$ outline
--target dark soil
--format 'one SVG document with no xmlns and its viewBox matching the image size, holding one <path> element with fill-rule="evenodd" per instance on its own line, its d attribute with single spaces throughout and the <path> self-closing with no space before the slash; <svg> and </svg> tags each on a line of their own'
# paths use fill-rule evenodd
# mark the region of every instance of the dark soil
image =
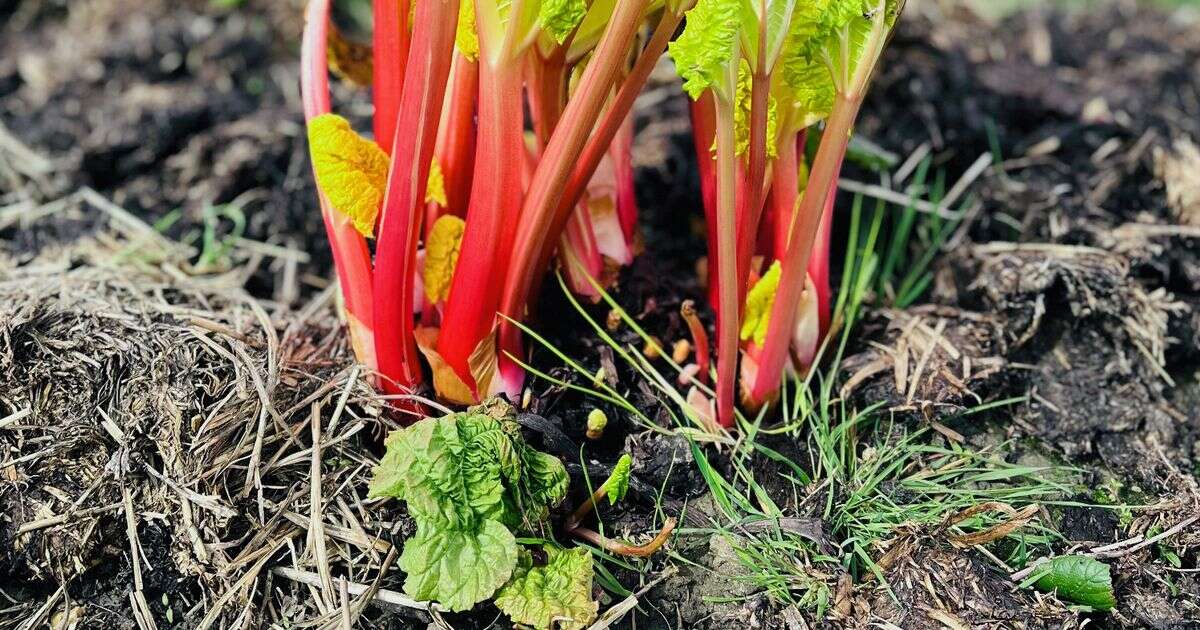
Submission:
<svg viewBox="0 0 1200 630">
<path fill-rule="evenodd" d="M 1075 14 L 1033 10 L 990 24 L 959 8 L 906 14 L 863 111 L 857 132 L 905 159 L 924 144 L 950 185 L 981 155 L 995 151 L 1001 163 L 969 187 L 977 203 L 935 265 L 936 281 L 919 306 L 898 310 L 876 295 L 843 369 L 843 394 L 857 407 L 879 402 L 913 426 L 931 423 L 962 435 L 968 446 L 988 446 L 994 433 L 1031 443 L 1058 462 L 1083 469 L 1092 491 L 1116 483 L 1117 500 L 1156 507 L 1128 524 L 1106 509 L 1073 506 L 1053 515 L 1064 550 L 1126 538 L 1200 514 L 1200 193 L 1200 154 L 1200 24 L 1122 2 Z M 328 282 L 330 261 L 310 179 L 296 86 L 300 12 L 295 3 L 251 0 L 232 11 L 205 2 L 0 0 L 0 125 L 53 163 L 46 171 L 17 163 L 26 185 L 0 189 L 0 206 L 27 202 L 31 208 L 88 186 L 150 223 L 165 218 L 164 234 L 195 245 L 205 225 L 231 230 L 207 208 L 236 202 L 246 213 L 245 239 L 282 249 L 239 248 L 216 268 L 286 321 Z M 190 532 L 172 531 L 152 514 L 181 509 L 143 469 L 168 470 L 151 422 L 172 413 L 202 416 L 227 393 L 228 365 L 163 333 L 188 327 L 167 313 L 139 321 L 139 330 L 123 330 L 55 302 L 48 288 L 30 306 L 4 311 L 0 419 L 32 401 L 41 401 L 31 445 L 0 434 L 8 458 L 51 445 L 53 456 L 0 481 L 0 592 L 32 611 L 64 585 L 83 627 L 135 627 L 128 599 L 134 571 L 121 509 L 84 520 L 92 527 L 52 527 L 17 537 L 17 527 L 61 511 L 85 491 L 91 506 L 123 502 L 115 466 L 157 499 L 136 493 L 148 608 L 162 628 L 171 616 L 195 624 L 226 585 L 226 563 L 288 565 L 287 554 L 254 533 L 286 536 L 294 526 L 220 496 L 241 510 L 230 520 L 203 518 L 203 539 L 237 543 L 207 564 L 190 554 Z M 1119 608 L 1109 615 L 1078 615 L 1030 591 L 1018 591 L 979 554 L 950 547 L 925 532 L 901 532 L 890 543 L 903 559 L 885 568 L 890 591 L 869 578 L 847 589 L 830 623 L 863 628 L 885 621 L 895 627 L 1200 627 L 1199 528 L 1193 525 L 1170 544 L 1181 566 L 1170 567 L 1155 546 L 1113 560 Z M 678 308 L 686 298 L 704 301 L 696 269 L 704 244 L 685 102 L 665 67 L 641 101 L 636 156 L 647 253 L 621 275 L 615 298 L 665 346 L 688 335 Z M 737 552 L 717 536 L 678 539 L 678 552 L 715 572 L 685 566 L 646 596 L 636 627 L 821 627 L 825 622 L 721 576 L 737 570 Z M 616 406 L 600 405 L 612 420 L 604 440 L 589 444 L 588 476 L 603 476 L 622 450 L 636 456 L 630 503 L 606 516 L 621 534 L 646 532 L 658 501 L 671 516 L 684 512 L 698 527 L 713 512 L 686 440 L 642 432 Z M 53 260 L 61 273 L 85 267 L 111 227 L 86 203 L 54 221 L 0 222 L 0 282 L 29 281 L 30 270 Z M 595 335 L 578 335 L 581 324 L 551 278 L 538 311 L 571 315 L 534 323 L 554 343 L 622 391 L 647 415 L 669 426 L 667 405 Z M 535 383 L 527 426 L 541 447 L 569 461 L 575 489 L 584 487 L 578 456 L 587 413 L 598 404 L 571 390 Z M 160 400 L 166 391 L 189 402 L 116 425 L 136 432 L 138 447 L 121 450 L 94 418 L 59 402 L 80 399 L 107 413 L 133 401 Z M 292 377 L 278 403 L 289 409 L 342 366 L 305 364 L 330 348 L 330 337 L 292 337 Z M 288 593 L 270 613 L 290 621 L 311 593 L 266 573 L 254 591 Z M 381 628 L 426 624 L 424 613 L 373 605 L 366 618 Z M 210 362 L 159 366 L 128 350 L 140 342 Z M 161 375 L 167 389 L 113 388 L 111 374 Z M 213 309 L 211 294 L 185 293 L 163 280 L 166 303 Z M 407 532 L 402 515 L 379 510 L 377 530 L 398 544 Z M 287 510 L 291 476 L 266 482 L 266 505 Z M 569 383 L 587 384 L 544 352 L 534 351 L 536 364 Z M 339 109 L 361 119 L 365 94 L 338 86 Z M 69 348 L 88 358 L 65 379 L 50 359 Z M 968 408 L 1020 396 L 1016 410 L 963 416 Z M 456 627 L 487 627 L 497 615 L 491 610 L 451 619 Z M 244 385 L 236 394 L 249 419 L 260 413 Z M 851 164 L 846 178 L 874 182 L 879 175 Z M 166 257 L 185 267 L 197 253 L 172 249 Z M 623 325 L 612 334 L 620 343 L 642 343 Z M 110 278 L 99 294 L 128 302 Z M 781 471 L 759 462 L 768 490 Z M 69 341 L 80 333 L 105 342 L 75 347 Z M 148 461 L 121 462 L 130 451 L 154 453 Z M 353 483 L 338 496 L 357 506 Z M 609 309 L 588 306 L 603 326 Z M 303 428 L 304 410 L 284 420 Z M 844 242 L 841 216 L 834 242 Z"/>
</svg>

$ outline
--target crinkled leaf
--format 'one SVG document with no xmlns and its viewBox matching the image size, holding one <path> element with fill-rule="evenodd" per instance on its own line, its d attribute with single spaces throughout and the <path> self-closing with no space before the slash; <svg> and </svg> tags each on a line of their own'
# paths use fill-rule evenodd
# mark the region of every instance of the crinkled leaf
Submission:
<svg viewBox="0 0 1200 630">
<path fill-rule="evenodd" d="M 445 188 L 444 173 L 439 162 L 435 157 L 431 162 L 430 169 L 427 180 L 426 195 L 425 199 L 426 203 L 433 203 L 442 207 L 448 206 L 448 203 Z"/>
<path fill-rule="evenodd" d="M 370 496 L 391 496 L 405 500 L 414 518 L 446 522 L 453 528 L 468 529 L 487 519 L 501 519 L 504 514 L 502 474 L 507 474 L 513 465 L 512 446 L 499 421 L 482 415 L 452 414 L 441 418 L 424 420 L 389 435 L 385 456 L 375 470 Z"/>
<path fill-rule="evenodd" d="M 543 29 L 547 33 L 558 43 L 562 44 L 584 17 L 587 12 L 587 3 L 583 0 L 541 0 L 539 11 L 539 21 Z"/>
<path fill-rule="evenodd" d="M 569 482 L 569 478 L 562 462 L 556 457 L 539 452 L 522 444 L 522 476 L 519 491 L 513 498 L 519 515 L 527 524 L 545 519 L 551 507 L 558 504 L 565 497 Z"/>
<path fill-rule="evenodd" d="M 720 83 L 724 73 L 735 60 L 734 43 L 739 33 L 740 0 L 698 0 L 697 4 L 686 13 L 686 23 L 683 33 L 669 45 L 669 53 L 675 64 L 677 72 L 684 81 L 683 89 L 695 100 L 706 90 Z"/>
<path fill-rule="evenodd" d="M 1070 555 L 1056 557 L 1049 561 L 1039 569 L 1038 573 L 1043 575 L 1036 581 L 1036 588 L 1048 592 L 1055 592 L 1063 599 L 1104 611 L 1112 609 L 1116 604 L 1108 565 L 1088 556 Z"/>
<path fill-rule="evenodd" d="M 488 520 L 472 530 L 459 530 L 443 523 L 419 523 L 417 534 L 405 543 L 398 565 L 407 575 L 404 584 L 404 591 L 415 599 L 436 601 L 452 611 L 466 610 L 489 598 L 509 579 L 516 565 L 518 549 L 514 535 L 500 522 Z"/>
<path fill-rule="evenodd" d="M 832 108 L 836 92 L 832 75 L 828 66 L 821 60 L 809 58 L 803 55 L 785 56 L 782 66 L 781 96 L 797 114 L 797 125 L 802 128 L 814 124 L 828 115 Z"/>
<path fill-rule="evenodd" d="M 781 266 L 779 261 L 775 261 L 768 270 L 755 284 L 748 293 L 746 300 L 745 315 L 739 337 L 743 340 L 753 340 L 755 344 L 760 346 L 764 343 L 768 328 L 770 314 L 776 294 L 781 273 Z"/>
<path fill-rule="evenodd" d="M 606 494 L 609 500 L 610 505 L 613 505 L 624 498 L 627 493 L 629 486 L 632 460 L 629 454 L 623 454 L 618 461 L 609 477 L 604 484 L 607 490 Z"/>
<path fill-rule="evenodd" d="M 568 480 L 561 461 L 530 448 L 522 439 L 519 426 L 507 416 L 500 418 L 475 410 L 426 419 L 390 434 L 386 442 L 387 452 L 374 471 L 369 495 L 395 497 L 406 501 L 408 512 L 417 521 L 417 535 L 406 543 L 399 563 L 408 576 L 404 590 L 414 598 L 435 600 L 453 610 L 463 610 L 491 596 L 509 578 L 516 563 L 517 547 L 510 527 L 521 525 L 532 529 L 566 493 Z"/>
<path fill-rule="evenodd" d="M 443 215 L 434 222 L 425 249 L 425 263 L 422 275 L 426 297 L 433 303 L 440 303 L 448 297 L 452 283 L 453 273 L 459 257 L 461 243 L 465 230 L 465 222 L 459 217 L 452 215 Z"/>
<path fill-rule="evenodd" d="M 547 563 L 543 566 L 533 566 L 531 556 L 524 552 L 512 578 L 498 593 L 494 603 L 516 623 L 542 630 L 578 630 L 586 627 L 597 617 L 598 605 L 592 598 L 593 571 L 591 554 L 584 548 L 565 550 L 546 545 Z"/>
<path fill-rule="evenodd" d="M 358 135 L 346 119 L 334 114 L 321 114 L 308 122 L 308 138 L 318 186 L 329 200 L 333 208 L 347 217 L 361 234 L 368 237 L 373 234 L 377 215 L 385 192 L 389 163 L 387 155 L 373 142 Z"/>
<path fill-rule="evenodd" d="M 457 25 L 455 44 L 458 51 L 466 58 L 471 61 L 477 61 L 479 54 L 479 41 L 476 26 L 474 0 L 461 0 Z"/>
</svg>

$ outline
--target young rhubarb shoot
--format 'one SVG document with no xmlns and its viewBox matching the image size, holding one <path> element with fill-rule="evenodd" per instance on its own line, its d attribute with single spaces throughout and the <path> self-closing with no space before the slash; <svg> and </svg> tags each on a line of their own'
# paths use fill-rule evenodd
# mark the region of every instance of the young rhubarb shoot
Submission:
<svg viewBox="0 0 1200 630">
<path fill-rule="evenodd" d="M 624 454 L 618 461 L 608 479 L 596 490 L 590 498 L 578 507 L 565 523 L 565 528 L 571 535 L 587 541 L 615 554 L 633 557 L 647 557 L 653 554 L 667 542 L 677 523 L 676 519 L 668 517 L 652 541 L 642 545 L 634 545 L 606 537 L 595 531 L 581 526 L 582 520 L 596 508 L 600 501 L 607 497 L 611 506 L 624 498 L 628 490 L 632 465 L 632 460 L 628 454 Z"/>
<path fill-rule="evenodd" d="M 316 135 L 326 142 L 320 156 L 314 151 L 314 175 L 321 183 L 321 170 L 335 169 L 334 178 L 340 180 L 344 177 L 354 180 L 356 171 L 368 181 L 364 189 L 369 195 L 379 160 L 359 145 L 348 125 L 343 126 L 330 116 L 327 45 L 330 0 L 310 0 L 306 11 L 301 54 L 301 89 L 306 121 L 310 124 L 322 118 L 325 130 Z M 377 366 L 375 349 L 371 255 L 364 236 L 348 212 L 363 214 L 362 205 L 354 202 L 356 185 L 348 180 L 346 188 L 338 186 L 338 202 L 342 207 L 337 207 L 322 184 L 318 184 L 318 197 L 342 292 L 344 312 L 350 334 L 352 346 L 359 361 L 373 369 Z M 347 142 L 351 152 L 363 158 L 358 164 L 366 170 L 360 171 L 350 164 L 346 170 L 340 170 L 334 157 L 340 150 L 341 141 Z"/>
<path fill-rule="evenodd" d="M 508 356 L 521 357 L 520 330 L 516 323 L 524 320 L 527 306 L 556 247 L 572 209 L 576 207 L 603 156 L 629 114 L 635 99 L 680 21 L 687 3 L 669 2 L 662 12 L 655 30 L 627 74 L 622 74 L 623 63 L 634 42 L 638 29 L 650 4 L 650 0 L 629 0 L 616 4 L 569 101 L 536 166 L 522 207 L 500 303 L 500 312 L 506 316 L 500 323 L 500 373 L 503 390 L 511 393 L 519 391 L 523 380 L 523 370 Z M 604 3 L 596 2 L 592 11 L 605 8 Z M 580 30 L 589 23 L 586 16 Z"/>
<path fill-rule="evenodd" d="M 802 198 L 798 180 L 803 168 L 798 158 L 797 136 L 834 109 L 830 124 L 838 137 L 847 136 L 856 111 L 836 111 L 836 96 L 849 91 L 860 104 L 865 82 L 900 6 L 894 0 L 701 0 L 689 15 L 686 30 L 670 48 L 687 92 L 695 99 L 708 99 L 713 107 L 699 100 L 693 110 L 698 150 L 716 149 L 714 162 L 700 155 L 702 179 L 711 181 L 712 201 L 705 199 L 710 235 L 710 288 L 717 316 L 717 417 L 722 426 L 732 425 L 734 381 L 737 373 L 739 328 L 747 350 L 742 389 L 746 401 L 755 406 L 765 399 L 763 383 L 771 379 L 777 388 L 792 336 L 812 246 L 845 146 L 834 140 L 819 159 Z M 766 233 L 776 236 L 758 245 L 763 208 L 770 197 L 772 210 Z M 772 252 L 765 268 L 751 268 L 751 258 L 756 251 Z M 749 304 L 742 302 L 751 276 L 762 275 Z M 827 275 L 828 265 L 816 264 L 813 272 Z M 864 66 L 869 67 L 861 85 L 855 82 Z M 794 256 L 806 263 L 796 272 Z M 743 308 L 754 308 L 742 323 Z M 817 286 L 827 286 L 827 279 L 818 279 Z M 793 213 L 797 198 L 804 203 Z M 829 304 L 826 294 L 818 304 Z"/>
<path fill-rule="evenodd" d="M 417 250 L 429 174 L 454 46 L 459 6 L 457 0 L 415 0 L 414 29 L 409 51 L 392 146 L 387 192 L 384 199 L 377 246 L 374 292 L 374 309 L 377 320 L 376 348 L 379 369 L 384 378 L 385 391 L 396 393 L 413 388 L 423 379 L 417 356 L 413 326 L 414 298 L 412 286 L 416 272 Z"/>
<path fill-rule="evenodd" d="M 793 220 L 782 264 L 778 291 L 774 297 L 756 374 L 748 389 L 752 400 L 767 401 L 778 391 L 797 321 L 797 314 L 808 279 L 808 269 L 814 243 L 829 199 L 835 192 L 837 178 L 855 120 L 877 63 L 903 5 L 903 0 L 832 0 L 824 12 L 809 13 L 799 17 L 790 44 L 794 46 L 792 63 L 797 75 L 827 73 L 835 92 L 820 144 L 809 174 L 808 181 Z M 818 288 L 828 282 L 827 276 L 812 282 Z"/>
</svg>

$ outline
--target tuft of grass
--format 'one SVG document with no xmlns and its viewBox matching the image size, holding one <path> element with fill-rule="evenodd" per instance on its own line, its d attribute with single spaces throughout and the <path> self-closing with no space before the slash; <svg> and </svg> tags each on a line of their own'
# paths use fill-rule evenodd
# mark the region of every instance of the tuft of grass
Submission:
<svg viewBox="0 0 1200 630">
<path fill-rule="evenodd" d="M 881 543 L 904 532 L 934 533 L 949 517 L 981 503 L 998 501 L 1019 509 L 1032 503 L 1058 503 L 1071 492 L 1054 468 L 1016 465 L 1005 460 L 1010 444 L 977 451 L 944 440 L 933 431 L 898 424 L 880 404 L 858 410 L 840 396 L 837 374 L 865 304 L 879 292 L 891 295 L 896 306 L 912 302 L 928 287 L 929 266 L 953 224 L 906 209 L 897 216 L 880 201 L 867 219 L 860 195 L 851 207 L 848 248 L 833 319 L 839 332 L 825 341 L 816 370 L 788 378 L 776 409 L 736 418 L 737 432 L 713 434 L 697 417 L 673 381 L 681 367 L 666 357 L 666 376 L 632 344 L 621 345 L 559 279 L 564 295 L 601 340 L 660 396 L 669 424 L 655 423 L 655 415 L 635 407 L 621 391 L 599 382 L 588 388 L 530 370 L 533 375 L 559 386 L 571 387 L 625 410 L 643 429 L 685 437 L 713 508 L 709 526 L 677 529 L 679 536 L 725 536 L 736 551 L 740 572 L 721 577 L 746 584 L 780 602 L 825 615 L 840 576 L 848 574 L 858 582 L 872 575 L 886 583 L 876 562 Z M 1020 565 L 1058 538 L 1048 527 L 1034 523 L 991 545 L 1010 562 Z M 592 372 L 526 327 L 529 337 L 590 384 Z M 947 533 L 977 533 L 1000 523 L 1004 517 L 984 512 L 954 525 Z M 644 583 L 650 563 L 610 557 L 594 549 L 601 566 L 634 571 Z M 645 344 L 651 337 L 601 289 L 603 300 Z M 823 537 L 799 532 L 787 523 L 815 516 L 823 526 Z M 616 595 L 631 590 L 605 568 L 599 582 Z M 791 439 L 799 447 L 787 455 L 764 442 Z M 702 571 L 709 569 L 671 549 L 671 559 Z M 937 175 L 930 201 L 939 202 L 943 178 Z M 1016 402 L 1011 399 L 981 406 L 972 413 Z M 769 465 L 773 491 L 758 476 Z M 923 182 L 929 170 L 925 163 L 916 181 Z M 663 518 L 660 492 L 657 515 Z"/>
</svg>

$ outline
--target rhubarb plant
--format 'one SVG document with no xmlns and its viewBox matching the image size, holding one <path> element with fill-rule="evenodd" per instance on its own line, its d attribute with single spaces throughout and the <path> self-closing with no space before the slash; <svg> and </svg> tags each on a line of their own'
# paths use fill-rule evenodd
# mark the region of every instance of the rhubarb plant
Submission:
<svg viewBox="0 0 1200 630">
<path fill-rule="evenodd" d="M 821 338 L 829 329 L 828 237 L 837 178 L 855 119 L 879 57 L 903 5 L 903 0 L 700 0 L 688 14 L 685 30 L 669 48 L 685 90 L 694 101 L 692 115 L 709 237 L 710 296 L 717 316 L 716 416 L 722 426 L 732 426 L 737 391 L 746 406 L 759 407 L 776 396 L 785 370 L 791 363 L 803 368 L 812 362 Z M 805 163 L 802 149 L 807 131 L 824 120 L 821 142 L 811 165 Z"/>
<path fill-rule="evenodd" d="M 515 397 L 522 386 L 520 322 L 527 317 L 528 304 L 556 252 L 569 273 L 603 277 L 607 269 L 632 260 L 637 210 L 632 185 L 630 112 L 635 98 L 690 5 L 685 1 L 615 0 L 375 0 L 372 71 L 374 144 L 331 113 L 329 98 L 329 0 L 309 0 L 303 46 L 302 88 L 319 197 L 340 281 L 343 307 L 357 357 L 378 372 L 388 393 L 409 393 L 431 375 L 435 391 L 446 401 L 471 404 L 500 391 Z M 650 35 L 642 45 L 637 34 L 649 23 Z M 580 291 L 594 290 L 577 281 Z"/>
</svg>

